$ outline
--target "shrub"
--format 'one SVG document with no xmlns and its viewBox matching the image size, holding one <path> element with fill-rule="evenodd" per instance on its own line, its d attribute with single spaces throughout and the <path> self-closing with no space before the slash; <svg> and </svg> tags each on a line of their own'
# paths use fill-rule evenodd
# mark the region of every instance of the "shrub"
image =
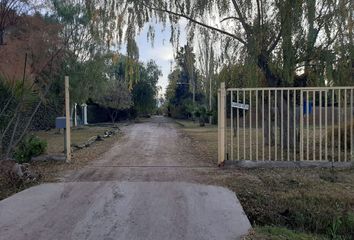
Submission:
<svg viewBox="0 0 354 240">
<path fill-rule="evenodd" d="M 17 162 L 22 163 L 29 162 L 32 158 L 33 157 L 38 156 L 42 154 L 46 151 L 47 146 L 47 142 L 44 141 L 33 135 L 31 135 L 23 140 L 22 142 L 15 151 L 14 156 Z"/>
<path fill-rule="evenodd" d="M 209 113 L 204 106 L 200 106 L 202 107 L 197 108 L 194 113 L 194 114 L 198 119 L 199 117 L 199 123 L 201 127 L 204 127 L 205 126 L 205 122 L 207 118 L 210 114 Z"/>
</svg>

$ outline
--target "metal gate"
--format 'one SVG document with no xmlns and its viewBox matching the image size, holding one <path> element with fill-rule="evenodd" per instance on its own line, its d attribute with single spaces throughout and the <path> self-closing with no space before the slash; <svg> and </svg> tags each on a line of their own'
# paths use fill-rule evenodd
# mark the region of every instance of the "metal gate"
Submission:
<svg viewBox="0 0 354 240">
<path fill-rule="evenodd" d="M 219 140 L 219 165 L 226 160 L 237 161 L 243 160 L 264 161 L 316 161 L 339 162 L 351 162 L 354 158 L 353 128 L 354 122 L 353 113 L 354 87 L 318 87 L 296 88 L 235 88 L 225 89 L 225 84 L 222 84 L 218 94 L 219 120 L 218 136 Z"/>
</svg>

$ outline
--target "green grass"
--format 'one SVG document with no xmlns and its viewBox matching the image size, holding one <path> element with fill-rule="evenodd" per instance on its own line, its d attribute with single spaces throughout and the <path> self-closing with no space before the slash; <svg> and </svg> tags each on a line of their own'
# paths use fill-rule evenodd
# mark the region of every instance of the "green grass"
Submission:
<svg viewBox="0 0 354 240">
<path fill-rule="evenodd" d="M 263 227 L 255 227 L 253 236 L 251 235 L 248 239 L 277 240 L 327 240 L 328 238 L 318 236 L 310 234 L 299 232 L 287 229 L 288 228 L 280 227 L 265 226 Z"/>
</svg>

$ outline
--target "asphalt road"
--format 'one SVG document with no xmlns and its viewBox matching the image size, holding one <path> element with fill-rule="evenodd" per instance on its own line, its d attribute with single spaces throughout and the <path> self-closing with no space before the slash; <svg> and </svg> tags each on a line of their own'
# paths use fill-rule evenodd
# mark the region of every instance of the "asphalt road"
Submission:
<svg viewBox="0 0 354 240">
<path fill-rule="evenodd" d="M 196 184 L 206 178 L 208 169 L 215 168 L 213 164 L 205 162 L 195 155 L 189 139 L 183 136 L 167 118 L 157 117 L 148 122 L 131 125 L 124 129 L 125 135 L 117 144 L 100 159 L 78 172 L 72 173 L 65 177 L 62 183 L 43 184 L 26 190 L 0 202 L 0 240 L 7 240 L 11 239 L 20 240 L 90 239 L 94 240 L 99 239 L 109 240 L 118 239 L 145 239 L 158 240 L 189 239 L 193 240 L 202 239 L 233 240 L 238 239 L 250 229 L 250 224 L 233 192 L 221 187 Z"/>
</svg>

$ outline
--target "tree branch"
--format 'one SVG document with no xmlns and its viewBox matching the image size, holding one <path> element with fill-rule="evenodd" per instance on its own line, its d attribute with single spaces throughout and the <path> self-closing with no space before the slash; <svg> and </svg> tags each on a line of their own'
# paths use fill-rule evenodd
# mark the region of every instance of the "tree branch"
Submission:
<svg viewBox="0 0 354 240">
<path fill-rule="evenodd" d="M 280 30 L 277 36 L 274 41 L 270 46 L 267 51 L 268 56 L 274 49 L 275 49 L 279 42 L 281 38 L 282 30 Z"/>
<path fill-rule="evenodd" d="M 183 18 L 184 18 L 190 21 L 191 22 L 196 24 L 214 31 L 230 37 L 237 40 L 241 43 L 245 45 L 248 44 L 243 39 L 231 33 L 221 29 L 208 25 L 192 18 L 184 14 L 175 12 L 167 9 L 161 9 L 156 7 L 145 5 L 147 4 L 142 3 L 144 6 L 154 11 L 164 12 L 168 14 Z"/>
<path fill-rule="evenodd" d="M 256 3 L 257 3 L 257 7 L 258 21 L 258 26 L 261 26 L 261 11 L 260 4 L 260 0 L 257 0 Z"/>
<path fill-rule="evenodd" d="M 240 20 L 240 18 L 231 16 L 229 17 L 227 17 L 221 20 L 220 22 L 224 22 L 225 21 L 234 19 L 235 20 Z"/>
<path fill-rule="evenodd" d="M 238 4 L 237 4 L 236 0 L 232 0 L 232 2 L 237 13 L 244 29 L 247 34 L 249 35 L 251 30 L 249 24 L 248 24 L 243 16 Z"/>
</svg>

